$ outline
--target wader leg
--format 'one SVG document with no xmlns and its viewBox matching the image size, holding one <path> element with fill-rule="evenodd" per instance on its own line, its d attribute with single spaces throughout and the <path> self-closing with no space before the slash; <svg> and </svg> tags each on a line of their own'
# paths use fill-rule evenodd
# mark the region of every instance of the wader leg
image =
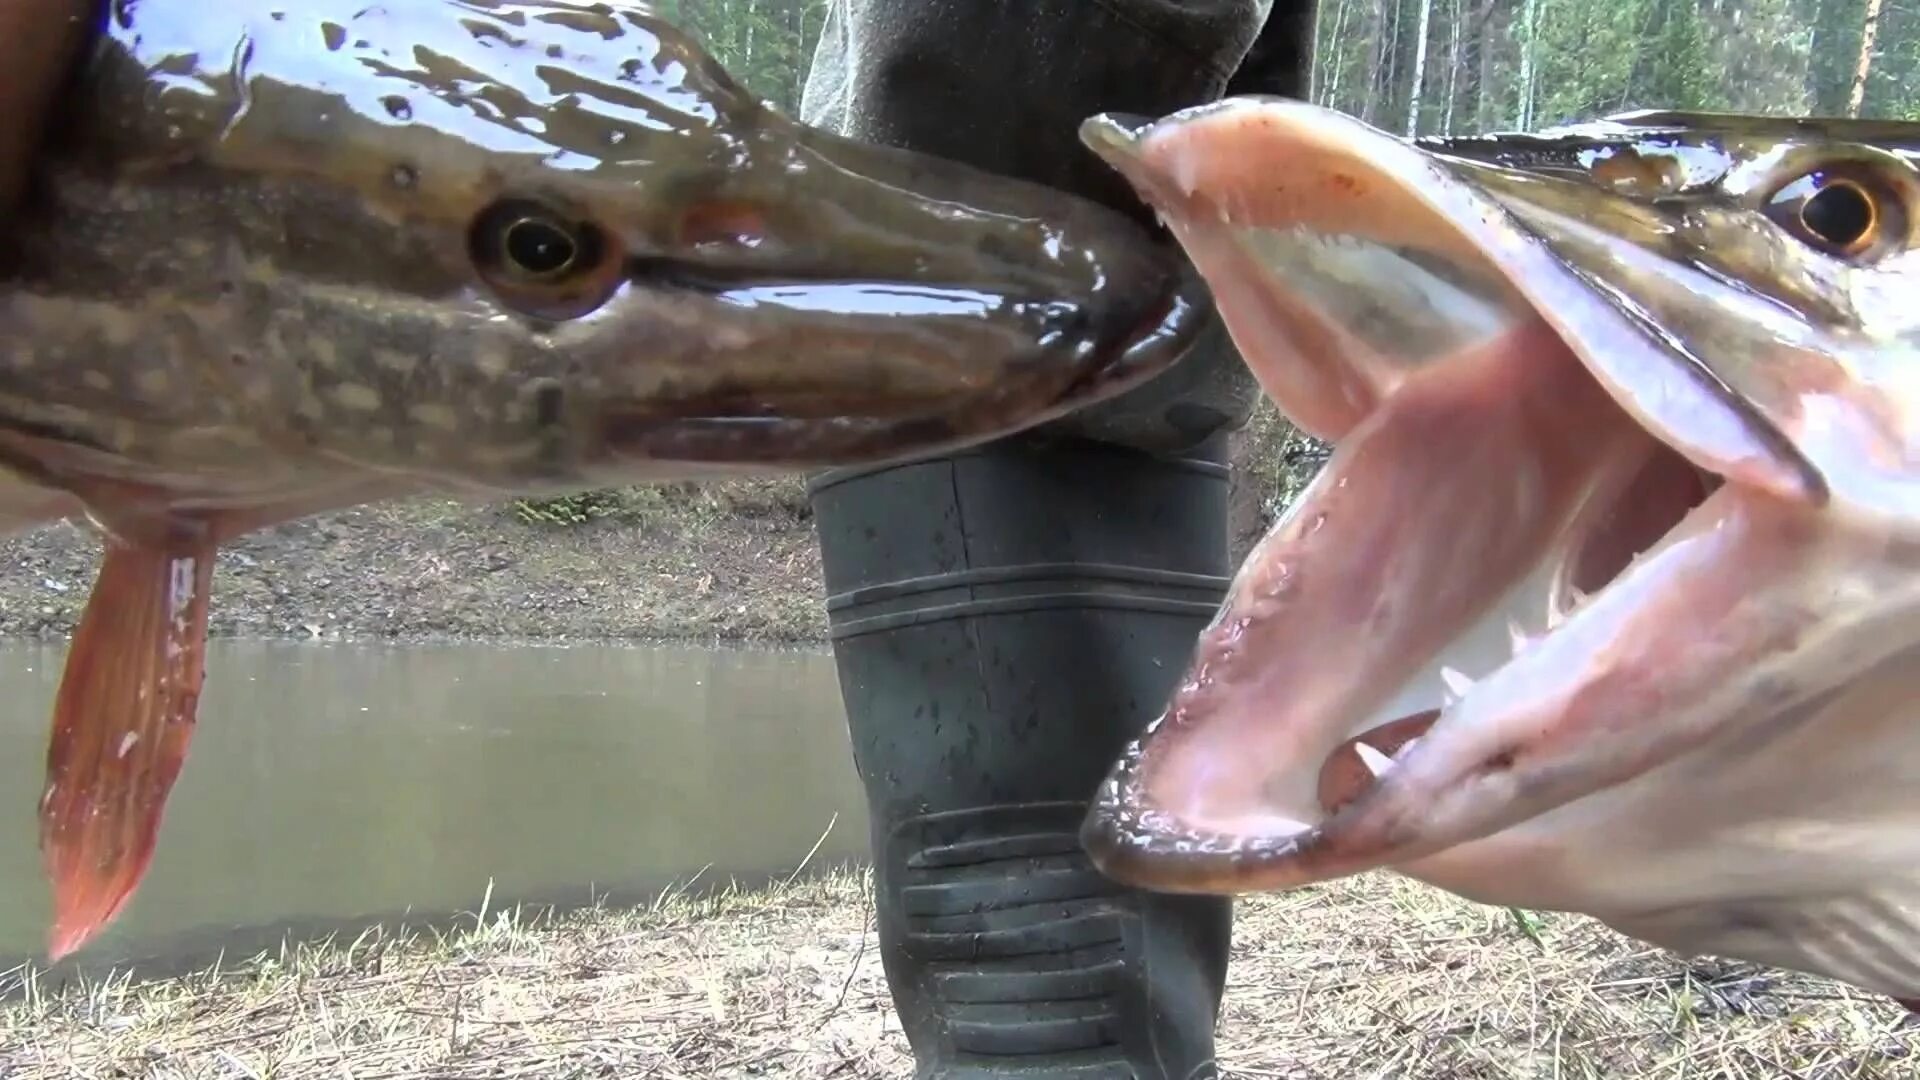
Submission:
<svg viewBox="0 0 1920 1080">
<path fill-rule="evenodd" d="M 1161 710 L 1229 583 L 1226 435 L 1246 421 L 1256 390 L 1218 326 L 1175 371 L 1118 401 L 978 451 L 885 468 L 824 473 L 811 483 L 836 657 L 856 764 L 870 805 L 881 952 L 891 992 L 923 1077 L 1184 1080 L 1213 1077 L 1213 1030 L 1225 975 L 1232 907 L 1225 899 L 1158 895 L 1120 887 L 1094 871 L 1077 842 L 1087 800 L 1125 743 Z M 1148 216 L 1074 136 L 1081 118 L 1106 109 L 1156 114 L 1217 97 L 1259 28 L 1266 2 L 1135 0 L 853 0 L 833 6 L 801 114 L 813 124 L 1075 189 Z M 1294 64 L 1300 49 L 1263 47 Z"/>
<path fill-rule="evenodd" d="M 1186 457 L 1157 457 L 1087 441 L 1044 448 L 1008 446 L 875 472 L 822 476 L 815 489 L 837 661 L 854 752 L 870 807 L 881 952 L 894 1000 L 925 1077 L 1176 1078 L 1207 1076 L 1230 931 L 1230 902 L 1125 890 L 1094 871 L 1076 838 L 1088 797 L 1126 741 L 1160 710 L 1225 587 L 1227 475 L 1214 446 Z"/>
</svg>

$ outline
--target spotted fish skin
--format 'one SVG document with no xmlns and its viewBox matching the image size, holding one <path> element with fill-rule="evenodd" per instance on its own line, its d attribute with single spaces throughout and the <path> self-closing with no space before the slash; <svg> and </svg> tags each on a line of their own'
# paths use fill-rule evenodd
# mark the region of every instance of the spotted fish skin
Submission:
<svg viewBox="0 0 1920 1080">
<path fill-rule="evenodd" d="M 137 481 L 197 507 L 339 500 L 395 486 L 520 494 L 629 480 L 836 465 L 946 448 L 1005 434 L 1116 392 L 1170 364 L 1202 315 L 1204 290 L 1180 276 L 1177 255 L 1116 213 L 1061 192 L 805 128 L 747 94 L 688 36 L 643 10 L 547 0 L 411 0 L 379 5 L 313 0 L 214 14 L 188 0 L 139 0 L 107 12 L 57 124 L 0 275 L 0 427 L 73 452 L 70 464 L 16 446 L 0 455 L 19 474 Z"/>
</svg>

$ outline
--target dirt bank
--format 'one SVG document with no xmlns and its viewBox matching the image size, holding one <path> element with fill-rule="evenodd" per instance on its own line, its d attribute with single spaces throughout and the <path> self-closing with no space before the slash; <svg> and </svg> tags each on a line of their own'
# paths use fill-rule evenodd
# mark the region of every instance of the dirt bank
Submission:
<svg viewBox="0 0 1920 1080">
<path fill-rule="evenodd" d="M 817 553 L 803 500 L 771 484 L 626 492 L 602 501 L 602 516 L 574 524 L 527 521 L 513 505 L 472 507 L 430 500 L 374 506 L 311 518 L 243 538 L 219 556 L 211 618 L 214 634 L 280 637 L 581 639 L 604 638 L 812 640 L 824 624 L 819 602 Z M 63 524 L 14 538 L 0 547 L 0 634 L 59 636 L 71 632 L 98 564 L 98 542 L 83 528 Z"/>
<path fill-rule="evenodd" d="M 214 634 L 277 637 L 701 640 L 800 643 L 824 641 L 825 624 L 816 537 L 800 480 L 699 484 L 677 484 L 596 495 L 545 506 L 545 519 L 516 504 L 464 506 L 435 499 L 389 504 L 310 518 L 244 538 L 223 552 L 218 563 L 211 623 Z M 98 564 L 99 542 L 83 528 L 63 524 L 0 541 L 0 636 L 66 636 L 78 618 Z M 1245 432 L 1236 453 L 1236 535 L 1242 552 L 1314 459 L 1268 409 Z"/>
</svg>

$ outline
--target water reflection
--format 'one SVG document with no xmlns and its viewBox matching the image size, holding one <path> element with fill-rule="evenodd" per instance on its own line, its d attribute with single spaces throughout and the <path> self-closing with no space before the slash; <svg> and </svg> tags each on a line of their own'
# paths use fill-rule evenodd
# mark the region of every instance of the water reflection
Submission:
<svg viewBox="0 0 1920 1080">
<path fill-rule="evenodd" d="M 192 755 L 172 798 L 154 867 L 128 910 L 82 960 L 164 955 L 186 941 L 202 951 L 239 929 L 339 922 L 402 913 L 474 909 L 493 880 L 494 902 L 583 898 L 590 888 L 637 899 L 710 866 L 708 878 L 785 873 L 801 860 L 839 814 L 816 860 L 864 856 L 866 827 L 831 659 L 823 653 L 630 647 L 405 646 L 215 642 Z M 36 852 L 34 809 L 41 788 L 47 723 L 65 646 L 0 645 L 0 686 L 7 688 L 0 720 L 0 966 L 39 955 L 49 910 Z"/>
</svg>

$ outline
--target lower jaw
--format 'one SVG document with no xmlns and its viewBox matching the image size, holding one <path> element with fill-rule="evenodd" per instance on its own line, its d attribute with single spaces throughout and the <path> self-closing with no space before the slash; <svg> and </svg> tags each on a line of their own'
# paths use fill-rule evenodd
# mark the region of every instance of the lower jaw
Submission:
<svg viewBox="0 0 1920 1080">
<path fill-rule="evenodd" d="M 1562 556 L 1544 561 L 1467 632 L 1451 640 L 1392 700 L 1373 711 L 1321 764 L 1317 791 L 1321 810 L 1329 815 L 1361 796 L 1388 761 L 1407 753 L 1449 705 L 1535 640 L 1553 632 L 1586 598 L 1607 588 L 1635 559 L 1656 545 L 1720 486 L 1720 479 L 1699 469 L 1662 445 L 1617 495 L 1595 511 L 1596 520 L 1575 531 Z"/>
<path fill-rule="evenodd" d="M 1236 800 L 1211 806 L 1190 791 L 1155 793 L 1153 735 L 1120 772 L 1134 786 L 1122 797 L 1139 800 L 1128 816 L 1176 821 L 1188 835 L 1184 843 L 1122 826 L 1113 804 L 1097 808 L 1084 834 L 1100 860 L 1124 868 L 1121 872 L 1169 891 L 1236 892 L 1261 888 L 1256 875 L 1243 878 L 1238 853 L 1257 863 L 1259 852 L 1273 852 L 1314 833 L 1328 818 L 1366 793 L 1379 775 L 1412 750 L 1446 707 L 1532 642 L 1552 632 L 1591 593 L 1599 593 L 1639 555 L 1658 543 L 1717 486 L 1718 480 L 1701 473 L 1665 445 L 1656 444 L 1652 465 L 1600 507 L 1524 577 L 1485 609 L 1478 619 L 1434 653 L 1386 699 L 1363 713 L 1326 754 L 1302 753 L 1268 771 L 1267 789 L 1294 793 L 1278 802 Z"/>
</svg>

